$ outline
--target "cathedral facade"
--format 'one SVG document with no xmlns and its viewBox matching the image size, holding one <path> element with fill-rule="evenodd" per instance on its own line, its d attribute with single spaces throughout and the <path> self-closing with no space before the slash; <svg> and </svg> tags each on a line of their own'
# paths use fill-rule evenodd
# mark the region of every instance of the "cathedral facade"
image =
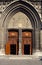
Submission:
<svg viewBox="0 0 42 65">
<path fill-rule="evenodd" d="M 33 55 L 37 53 L 38 56 L 39 53 L 38 52 L 42 53 L 42 14 L 41 7 L 42 9 L 41 5 L 41 1 L 36 2 L 36 1 L 21 0 L 13 0 L 15 1 L 5 2 L 0 2 L 0 47 L 1 51 L 0 54 L 2 51 L 2 54 L 9 55 Z"/>
</svg>

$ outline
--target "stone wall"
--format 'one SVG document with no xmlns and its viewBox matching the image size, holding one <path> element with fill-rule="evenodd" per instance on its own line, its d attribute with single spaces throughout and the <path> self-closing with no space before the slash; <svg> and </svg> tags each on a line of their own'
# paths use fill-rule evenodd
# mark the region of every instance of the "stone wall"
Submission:
<svg viewBox="0 0 42 65">
<path fill-rule="evenodd" d="M 41 2 L 28 2 L 29 3 L 36 9 L 40 17 L 40 18 L 42 22 L 41 13 Z M 5 3 L 1 2 L 0 7 L 0 18 L 1 20 L 1 15 L 2 13 L 8 5 L 10 2 L 8 4 L 7 2 Z M 2 30 L 0 26 L 0 42 L 1 44 L 4 43 L 4 38 L 5 40 L 4 36 L 4 32 L 3 29 Z M 40 33 L 40 42 L 42 48 L 42 30 Z M 1 22 L 0 20 L 0 24 L 1 26 Z M 27 2 L 26 0 L 25 1 Z M 2 35 L 1 36 L 1 34 L 2 34 Z"/>
</svg>

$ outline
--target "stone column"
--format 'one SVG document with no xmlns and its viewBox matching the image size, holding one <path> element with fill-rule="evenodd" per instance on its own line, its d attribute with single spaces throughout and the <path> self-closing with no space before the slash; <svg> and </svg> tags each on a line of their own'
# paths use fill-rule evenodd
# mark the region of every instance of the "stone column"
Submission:
<svg viewBox="0 0 42 65">
<path fill-rule="evenodd" d="M 0 37 L 1 41 L 0 39 L 1 43 L 0 42 L 1 45 L 0 54 L 5 54 L 5 50 L 4 46 L 5 40 L 5 33 L 4 28 L 1 28 L 0 33 Z"/>
<path fill-rule="evenodd" d="M 2 29 L 0 27 L 0 48 L 1 50 L 2 40 Z"/>
<path fill-rule="evenodd" d="M 5 31 L 3 27 L 1 32 L 2 36 L 2 45 L 1 43 L 2 48 L 4 48 L 5 40 Z"/>
<path fill-rule="evenodd" d="M 22 29 L 19 29 L 19 55 L 22 55 L 21 49 L 22 41 Z"/>
<path fill-rule="evenodd" d="M 39 51 L 40 39 L 40 32 L 37 28 L 35 31 L 35 39 L 36 47 L 35 45 L 37 51 L 38 49 Z"/>
<path fill-rule="evenodd" d="M 42 52 L 42 29 L 40 32 L 40 49 Z"/>
</svg>

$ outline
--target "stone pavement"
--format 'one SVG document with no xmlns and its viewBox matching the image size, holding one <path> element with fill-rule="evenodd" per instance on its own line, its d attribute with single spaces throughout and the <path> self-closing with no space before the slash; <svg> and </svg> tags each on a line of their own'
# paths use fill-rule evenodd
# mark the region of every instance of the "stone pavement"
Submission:
<svg viewBox="0 0 42 65">
<path fill-rule="evenodd" d="M 36 57 L 32 56 L 12 56 L 8 55 L 10 56 L 0 56 L 0 65 L 42 65 L 42 59 L 41 61 L 38 57 L 34 56 Z"/>
<path fill-rule="evenodd" d="M 9 59 L 11 60 L 7 59 L 0 59 L 0 65 L 42 65 L 42 61 L 38 60 L 33 60 L 33 59 L 31 60 L 27 59 L 29 60 L 24 59 L 26 60 L 17 59 L 19 60 L 15 59 Z"/>
</svg>

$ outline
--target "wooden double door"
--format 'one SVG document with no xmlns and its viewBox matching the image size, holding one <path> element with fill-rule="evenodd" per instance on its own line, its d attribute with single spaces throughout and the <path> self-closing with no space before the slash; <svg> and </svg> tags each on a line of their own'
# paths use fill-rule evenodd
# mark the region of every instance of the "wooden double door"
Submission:
<svg viewBox="0 0 42 65">
<path fill-rule="evenodd" d="M 16 30 L 12 29 L 9 29 L 11 30 L 8 30 L 8 41 L 5 46 L 5 52 L 8 56 L 10 54 L 13 55 L 18 55 L 19 53 L 19 30 L 14 29 Z M 32 53 L 32 31 L 24 30 L 22 30 L 22 38 L 21 47 L 21 51 L 22 55 L 31 55 Z"/>
</svg>

